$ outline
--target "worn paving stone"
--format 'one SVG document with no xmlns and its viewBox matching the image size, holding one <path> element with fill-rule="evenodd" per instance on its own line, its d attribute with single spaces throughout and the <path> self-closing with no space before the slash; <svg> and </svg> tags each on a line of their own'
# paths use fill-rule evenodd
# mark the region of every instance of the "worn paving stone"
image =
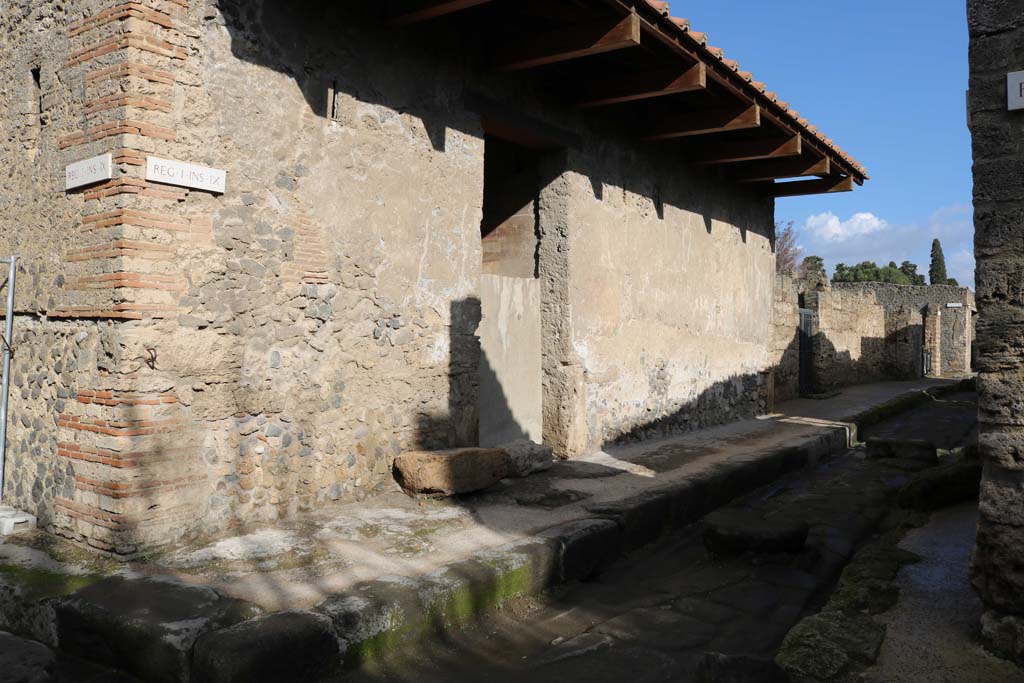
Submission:
<svg viewBox="0 0 1024 683">
<path fill-rule="evenodd" d="M 565 683 L 569 681 L 584 681 L 588 683 L 621 683 L 626 680 L 632 683 L 655 683 L 690 680 L 696 663 L 681 662 L 676 658 L 652 648 L 614 646 L 594 651 L 591 655 L 563 659 L 531 668 L 527 675 L 530 683 Z"/>
<path fill-rule="evenodd" d="M 866 446 L 867 458 L 895 458 L 917 460 L 930 464 L 938 464 L 937 447 L 935 443 L 927 440 L 919 439 L 898 439 L 878 437 L 873 437 L 867 439 Z"/>
<path fill-rule="evenodd" d="M 734 608 L 705 599 L 694 597 L 683 597 L 676 600 L 672 603 L 673 609 L 680 613 L 700 621 L 713 624 L 721 624 L 735 619 L 738 613 Z"/>
<path fill-rule="evenodd" d="M 739 612 L 754 616 L 765 615 L 778 605 L 784 598 L 784 593 L 779 587 L 762 581 L 748 580 L 719 589 L 711 593 L 708 598 L 713 601 L 731 607 Z"/>
<path fill-rule="evenodd" d="M 557 643 L 539 659 L 538 665 L 551 664 L 566 659 L 588 655 L 615 646 L 615 639 L 609 635 L 595 632 L 593 633 L 584 633 L 570 639 Z"/>
<path fill-rule="evenodd" d="M 699 665 L 695 678 L 695 683 L 790 683 L 787 674 L 771 658 L 760 658 L 742 655 L 728 655 L 716 652 L 706 653 Z"/>
<path fill-rule="evenodd" d="M 679 651 L 691 649 L 707 643 L 715 636 L 717 629 L 713 624 L 661 607 L 635 609 L 595 627 L 595 632 L 611 636 L 622 642 L 642 645 L 664 651 Z"/>
</svg>

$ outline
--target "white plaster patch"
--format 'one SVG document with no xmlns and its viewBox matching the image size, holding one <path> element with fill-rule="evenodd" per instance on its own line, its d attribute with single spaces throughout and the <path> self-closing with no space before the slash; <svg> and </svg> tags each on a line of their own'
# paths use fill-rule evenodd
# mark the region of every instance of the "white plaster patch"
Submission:
<svg viewBox="0 0 1024 683">
<path fill-rule="evenodd" d="M 273 529 L 264 529 L 250 534 L 224 539 L 194 552 L 180 554 L 172 560 L 184 566 L 190 566 L 207 562 L 249 560 L 259 560 L 293 553 L 304 545 L 301 539 L 292 531 Z"/>
</svg>

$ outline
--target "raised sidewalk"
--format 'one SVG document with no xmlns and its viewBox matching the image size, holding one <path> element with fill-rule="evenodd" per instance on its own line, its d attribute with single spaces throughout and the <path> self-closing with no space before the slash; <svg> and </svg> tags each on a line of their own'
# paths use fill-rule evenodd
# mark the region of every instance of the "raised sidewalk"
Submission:
<svg viewBox="0 0 1024 683">
<path fill-rule="evenodd" d="M 828 400 L 794 400 L 778 406 L 778 414 L 606 451 L 556 465 L 526 479 L 505 481 L 485 493 L 443 502 L 413 499 L 396 492 L 356 504 L 332 506 L 298 522 L 276 523 L 200 548 L 179 548 L 128 566 L 98 561 L 57 547 L 44 551 L 41 536 L 11 539 L 0 547 L 0 626 L 90 660 L 117 666 L 149 681 L 270 680 L 276 660 L 303 661 L 310 681 L 328 677 L 415 639 L 459 627 L 509 598 L 539 591 L 560 582 L 587 578 L 609 562 L 788 472 L 849 448 L 859 428 L 929 399 L 924 390 L 936 393 L 956 390 L 957 381 L 926 380 L 855 386 Z"/>
</svg>

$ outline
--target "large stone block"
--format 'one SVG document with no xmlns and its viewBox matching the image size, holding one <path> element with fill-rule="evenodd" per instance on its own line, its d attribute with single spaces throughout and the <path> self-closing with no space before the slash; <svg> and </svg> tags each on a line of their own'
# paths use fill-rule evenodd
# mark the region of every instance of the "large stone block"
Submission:
<svg viewBox="0 0 1024 683">
<path fill-rule="evenodd" d="M 189 680 L 189 664 L 193 645 L 199 636 L 209 631 L 233 625 L 257 615 L 260 609 L 243 601 L 223 597 L 209 588 L 184 585 L 161 579 L 130 580 L 119 577 L 111 577 L 91 585 L 59 601 L 55 608 L 60 649 L 83 658 L 127 671 L 144 680 L 159 683 L 176 683 Z"/>
<path fill-rule="evenodd" d="M 298 611 L 287 611 L 261 617 L 218 631 L 204 635 L 196 642 L 191 680 L 195 683 L 275 683 L 286 680 L 303 681 L 334 681 L 341 675 L 341 650 L 329 618 L 320 614 Z"/>
<path fill-rule="evenodd" d="M 1011 470 L 1002 468 L 990 461 L 986 463 L 984 479 L 980 487 L 979 508 L 980 514 L 987 520 L 1014 526 L 1024 527 L 1024 470 Z"/>
<path fill-rule="evenodd" d="M 987 425 L 979 435 L 979 453 L 982 458 L 993 465 L 1004 469 L 1015 470 L 1024 470 L 1024 427 Z"/>
<path fill-rule="evenodd" d="M 553 449 L 549 446 L 536 443 L 527 439 L 522 439 L 497 446 L 508 454 L 508 477 L 525 477 L 533 473 L 543 471 L 551 468 L 553 464 Z"/>
<path fill-rule="evenodd" d="M 746 510 L 735 508 L 725 508 L 709 514 L 705 520 L 704 537 L 704 544 L 712 554 L 722 556 L 738 555 L 747 552 L 761 553 L 798 552 L 804 548 L 809 531 L 809 525 L 804 521 L 781 516 L 773 518 L 762 518 Z"/>
<path fill-rule="evenodd" d="M 950 506 L 963 501 L 972 500 L 977 497 L 982 471 L 981 463 L 977 460 L 967 459 L 952 462 L 928 469 L 917 474 L 900 489 L 898 500 L 902 508 L 922 511 L 928 511 Z"/>
<path fill-rule="evenodd" d="M 994 159 L 977 160 L 974 167 L 975 187 L 974 194 L 976 202 L 997 201 L 1016 201 L 1020 199 L 1021 193 L 1020 189 L 1024 184 L 1024 160 L 1012 158 L 998 158 Z"/>
<path fill-rule="evenodd" d="M 461 448 L 441 451 L 412 451 L 401 454 L 395 459 L 394 468 L 396 479 L 403 488 L 409 492 L 426 494 L 455 495 L 473 492 L 489 487 L 507 476 L 509 472 L 509 456 L 504 450 L 493 448 Z"/>
<path fill-rule="evenodd" d="M 982 254 L 984 249 L 999 250 L 991 255 L 996 256 L 1010 252 L 1015 248 L 1014 240 L 1020 240 L 1024 235 L 1024 208 L 1013 205 L 998 205 L 976 209 L 974 221 L 976 230 L 975 235 L 976 251 Z M 1005 138 L 1001 138 L 998 143 L 994 142 L 992 144 L 1005 144 Z"/>
</svg>

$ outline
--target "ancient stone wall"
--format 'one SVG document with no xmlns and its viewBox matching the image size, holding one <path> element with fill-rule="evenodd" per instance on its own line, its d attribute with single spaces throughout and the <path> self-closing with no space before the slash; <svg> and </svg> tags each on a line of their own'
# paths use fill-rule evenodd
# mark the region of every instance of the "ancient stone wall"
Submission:
<svg viewBox="0 0 1024 683">
<path fill-rule="evenodd" d="M 984 636 L 995 649 L 1024 663 L 1024 416 L 1024 111 L 1007 111 L 1007 73 L 1024 70 L 1024 6 L 1014 0 L 969 0 L 967 4 L 970 35 L 970 86 L 968 106 L 973 143 L 974 171 L 975 243 L 977 278 L 980 450 L 984 465 L 977 544 L 972 562 L 973 582 L 987 608 L 981 622 Z"/>
<path fill-rule="evenodd" d="M 768 341 L 772 332 L 774 257 L 772 250 L 773 202 L 722 185 L 656 154 L 627 151 L 606 144 L 569 151 L 569 278 L 573 347 L 584 374 L 588 448 L 621 439 L 692 429 L 763 413 L 767 406 Z"/>
<path fill-rule="evenodd" d="M 909 286 L 880 283 L 823 283 L 815 288 L 781 275 L 776 284 L 773 364 L 776 400 L 784 400 L 798 390 L 799 376 L 797 305 L 802 292 L 806 307 L 814 311 L 814 356 L 811 384 L 815 391 L 826 392 L 848 385 L 891 379 L 911 379 L 925 375 L 963 376 L 971 370 L 971 338 L 974 322 L 974 294 L 967 288 L 944 286 Z M 933 368 L 924 368 L 924 352 L 926 348 L 933 350 Z M 927 339 L 928 310 L 933 312 L 934 337 Z"/>
<path fill-rule="evenodd" d="M 886 309 L 877 299 L 872 291 L 856 287 L 833 286 L 814 292 L 814 296 L 807 295 L 808 307 L 815 311 L 814 360 L 814 388 L 818 391 L 829 391 L 843 386 L 877 381 L 886 376 Z"/>
<path fill-rule="evenodd" d="M 448 42 L 391 30 L 361 4 L 167 0 L 28 3 L 4 9 L 2 65 L 12 132 L 0 141 L 17 170 L 1 181 L 0 252 L 20 251 L 26 268 L 20 291 L 11 457 L 5 492 L 59 535 L 124 555 L 186 535 L 217 534 L 234 525 L 291 516 L 329 501 L 359 499 L 392 486 L 391 463 L 402 450 L 474 443 L 477 438 L 480 299 L 485 134 L 467 91 L 528 105 L 532 116 L 571 133 L 575 142 L 542 158 L 540 193 L 533 205 L 540 232 L 536 264 L 541 286 L 544 439 L 561 455 L 578 454 L 612 439 L 691 428 L 763 411 L 772 307 L 771 202 L 742 194 L 627 140 L 600 143 L 577 113 L 548 105 L 522 77 L 499 78 Z M 150 182 L 144 176 L 149 154 L 227 170 L 227 191 L 219 194 Z M 113 179 L 64 193 L 64 165 L 109 151 L 115 159 Z"/>
</svg>

